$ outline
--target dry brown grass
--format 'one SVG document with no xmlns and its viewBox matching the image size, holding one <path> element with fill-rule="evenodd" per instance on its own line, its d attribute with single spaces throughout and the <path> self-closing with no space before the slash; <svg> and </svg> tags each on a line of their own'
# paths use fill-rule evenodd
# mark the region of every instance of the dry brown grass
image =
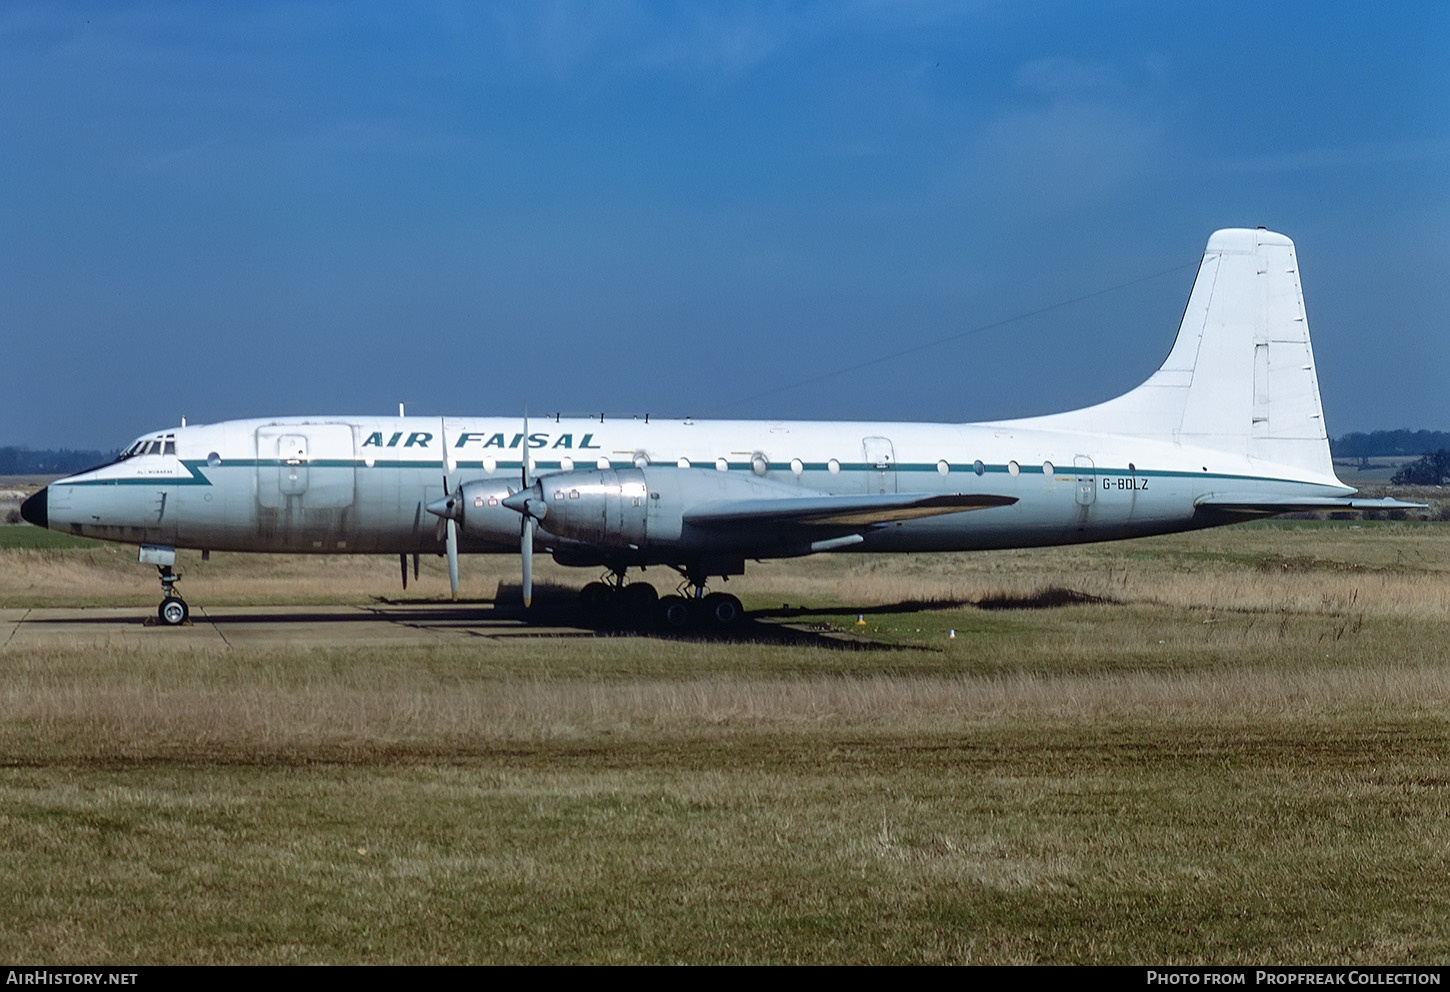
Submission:
<svg viewBox="0 0 1450 992">
<path fill-rule="evenodd" d="M 1121 603 L 1229 610 L 1425 617 L 1450 612 L 1450 545 L 1436 524 L 1310 522 L 1254 525 L 1109 544 L 1015 551 L 894 556 L 832 555 L 750 564 L 747 575 L 724 586 L 758 607 L 787 604 L 878 606 L 904 602 L 975 603 L 990 597 L 1032 597 L 1045 589 L 1064 588 Z M 442 559 L 424 555 L 421 576 L 402 592 L 396 559 L 378 556 L 287 556 L 219 554 L 205 564 L 193 553 L 181 554 L 186 596 L 203 603 L 369 602 L 378 598 L 444 598 L 448 588 Z M 156 601 L 154 571 L 135 562 L 135 549 L 100 545 L 83 550 L 13 549 L 0 551 L 0 606 L 144 604 Z M 464 557 L 460 570 L 464 598 L 492 599 L 500 583 L 517 583 L 517 561 L 510 555 Z M 593 570 L 560 568 L 545 558 L 535 565 L 538 583 L 578 587 L 595 577 Z M 655 567 L 642 576 L 666 592 L 680 581 L 673 571 Z"/>
<path fill-rule="evenodd" d="M 1450 954 L 1450 777 L 1450 655 L 1444 647 L 1450 530 L 1389 524 L 1375 527 L 1260 527 L 1109 546 L 981 555 L 822 558 L 766 564 L 732 585 L 753 608 L 809 605 L 800 619 L 852 628 L 859 608 L 881 650 L 639 637 L 409 644 L 395 648 L 185 649 L 158 640 L 144 648 L 0 651 L 0 846 L 8 866 L 0 886 L 0 955 L 18 961 L 207 963 L 793 962 L 808 963 L 1440 963 Z M 395 560 L 219 557 L 187 578 L 191 598 L 213 602 L 359 600 L 396 591 Z M 0 568 L 0 598 L 59 598 L 97 572 L 92 601 L 154 602 L 148 571 L 102 551 L 8 556 L 39 566 L 23 579 Z M 469 561 L 465 590 L 486 592 L 513 577 L 509 559 Z"/>
<path fill-rule="evenodd" d="M 919 555 L 902 560 L 862 556 L 819 557 L 800 563 L 765 563 L 749 581 L 761 600 L 806 603 L 821 600 L 874 606 L 900 602 L 976 603 L 991 597 L 1029 598 L 1047 589 L 1062 588 L 1120 603 L 1196 609 L 1336 615 L 1345 613 L 1426 618 L 1450 614 L 1450 543 L 1439 526 L 1418 524 L 1310 524 L 1259 525 L 1101 545 L 948 555 Z"/>
<path fill-rule="evenodd" d="M 0 697 L 12 734 L 74 737 L 90 754 L 112 741 L 123 751 L 163 751 L 186 745 L 255 754 L 313 747 L 331 749 L 365 741 L 371 749 L 418 746 L 465 750 L 504 743 L 596 739 L 600 734 L 638 737 L 678 733 L 811 731 L 832 726 L 888 726 L 903 734 L 931 734 L 985 720 L 1024 716 L 1070 719 L 1191 718 L 1199 721 L 1275 719 L 1308 711 L 1396 712 L 1438 717 L 1450 711 L 1447 664 L 1433 660 L 1399 665 L 1302 670 L 1250 669 L 1207 672 L 1122 672 L 1102 676 L 1017 673 L 986 677 L 945 675 L 767 679 L 723 675 L 683 680 L 638 679 L 600 684 L 545 678 L 456 685 L 347 686 L 324 681 L 305 687 L 256 679 L 239 686 L 157 683 L 115 685 L 98 694 L 94 684 L 7 686 Z"/>
</svg>

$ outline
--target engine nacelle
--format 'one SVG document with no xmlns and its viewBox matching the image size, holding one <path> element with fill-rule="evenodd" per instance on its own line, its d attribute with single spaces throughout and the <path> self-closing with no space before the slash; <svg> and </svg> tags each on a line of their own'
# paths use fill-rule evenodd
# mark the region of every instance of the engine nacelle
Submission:
<svg viewBox="0 0 1450 992">
<path fill-rule="evenodd" d="M 463 484 L 460 523 L 461 533 L 466 539 L 517 548 L 520 539 L 521 521 L 519 513 L 504 506 L 502 501 L 517 491 L 519 487 L 495 480 L 480 480 Z"/>
<path fill-rule="evenodd" d="M 649 466 L 641 468 L 576 471 L 539 476 L 527 493 L 501 480 L 477 480 L 463 484 L 461 505 L 457 510 L 462 536 L 469 542 L 500 547 L 518 546 L 523 511 L 538 521 L 538 540 L 561 539 L 566 545 L 554 547 L 556 554 L 578 557 L 581 549 L 588 550 L 587 559 L 671 562 L 682 552 L 691 555 L 766 553 L 777 555 L 808 553 L 809 542 L 796 533 L 773 533 L 771 528 L 699 529 L 685 524 L 684 510 L 717 501 L 752 500 L 820 494 L 780 481 L 707 469 Z"/>
<path fill-rule="evenodd" d="M 601 547 L 622 550 L 640 550 L 649 539 L 651 492 L 643 469 L 610 469 L 556 474 L 541 477 L 538 482 L 546 509 L 539 525 L 550 534 Z M 666 532 L 670 529 L 666 521 L 660 521 Z M 661 502 L 656 491 L 653 502 Z M 678 521 L 672 530 L 678 535 Z"/>
<path fill-rule="evenodd" d="M 762 478 L 707 469 L 649 466 L 642 468 L 579 471 L 541 476 L 536 483 L 536 513 L 541 531 L 596 548 L 667 559 L 674 549 L 684 547 L 693 553 L 735 550 L 761 546 L 762 535 L 690 530 L 684 522 L 684 509 L 717 501 L 791 497 L 805 494 L 799 486 Z"/>
</svg>

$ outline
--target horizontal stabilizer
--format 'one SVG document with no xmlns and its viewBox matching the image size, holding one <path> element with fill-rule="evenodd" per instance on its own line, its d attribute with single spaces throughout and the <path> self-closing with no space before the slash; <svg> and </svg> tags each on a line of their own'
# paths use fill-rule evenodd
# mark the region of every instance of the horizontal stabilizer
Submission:
<svg viewBox="0 0 1450 992">
<path fill-rule="evenodd" d="M 831 495 L 715 501 L 684 512 L 684 523 L 705 528 L 789 525 L 830 527 L 863 526 L 1010 505 L 1018 502 L 1016 497 L 986 494 L 924 495 L 920 494 L 866 494 L 862 495 Z"/>
<path fill-rule="evenodd" d="M 1240 498 L 1229 496 L 1210 496 L 1198 500 L 1195 505 L 1199 509 L 1219 513 L 1249 517 L 1273 515 L 1291 512 L 1311 512 L 1331 510 L 1398 510 L 1427 509 L 1425 504 L 1405 502 L 1390 498 L 1376 499 L 1364 498 L 1308 497 L 1269 499 Z"/>
</svg>

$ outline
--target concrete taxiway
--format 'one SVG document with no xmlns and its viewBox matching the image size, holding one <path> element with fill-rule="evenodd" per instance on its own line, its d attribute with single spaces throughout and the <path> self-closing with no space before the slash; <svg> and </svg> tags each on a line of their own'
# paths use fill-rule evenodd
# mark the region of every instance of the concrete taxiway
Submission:
<svg viewBox="0 0 1450 992">
<path fill-rule="evenodd" d="M 350 646 L 546 637 L 594 637 L 599 632 L 584 627 L 525 620 L 518 610 L 496 609 L 491 604 L 411 603 L 407 604 L 227 607 L 192 606 L 191 624 L 174 628 L 155 626 L 154 611 L 136 607 L 0 609 L 0 651 L 52 647 L 73 648 L 166 645 L 216 649 L 308 645 Z"/>
</svg>

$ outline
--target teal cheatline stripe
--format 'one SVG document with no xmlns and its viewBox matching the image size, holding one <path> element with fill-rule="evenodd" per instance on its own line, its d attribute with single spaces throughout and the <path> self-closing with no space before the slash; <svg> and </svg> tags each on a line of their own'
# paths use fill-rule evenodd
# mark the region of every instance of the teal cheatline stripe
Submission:
<svg viewBox="0 0 1450 992">
<path fill-rule="evenodd" d="M 212 481 L 203 470 L 230 469 L 280 469 L 288 465 L 283 459 L 225 459 L 220 466 L 211 466 L 206 460 L 188 460 L 180 462 L 188 477 L 137 477 L 98 479 L 81 479 L 65 484 L 79 486 L 131 485 L 148 486 L 212 486 Z M 1168 479 L 1297 483 L 1302 480 L 1231 473 L 1205 472 L 1100 466 L 1089 472 L 1061 465 L 1054 474 L 1054 479 L 1075 481 L 1080 475 Z M 375 460 L 371 467 L 360 459 L 317 459 L 306 463 L 311 469 L 347 468 L 364 471 L 380 469 L 438 471 L 442 465 L 422 460 Z M 937 462 L 925 463 L 898 463 L 890 469 L 900 473 L 939 473 Z M 840 473 L 880 472 L 875 464 L 861 462 L 840 462 Z M 522 461 L 496 461 L 494 474 L 520 471 Z M 976 474 L 971 463 L 949 463 L 949 475 Z M 535 460 L 539 471 L 561 471 L 563 466 L 560 460 Z M 455 461 L 456 470 L 484 470 L 483 461 Z M 984 474 L 1011 474 L 1006 463 L 984 465 Z M 804 463 L 803 472 L 829 472 L 829 462 Z M 586 456 L 575 461 L 575 471 L 593 471 L 595 463 Z M 729 471 L 753 471 L 750 462 L 729 462 Z M 768 474 L 790 473 L 789 463 L 777 463 L 770 467 Z M 1018 473 L 1029 478 L 1038 473 L 1039 465 L 1023 465 Z M 702 461 L 694 470 L 715 470 L 714 461 Z M 655 468 L 672 467 L 670 463 L 660 462 Z"/>
<path fill-rule="evenodd" d="M 173 477 L 143 477 L 84 479 L 65 483 L 66 485 L 81 486 L 133 485 L 150 486 L 210 486 L 214 483 L 200 471 L 200 467 L 206 464 L 203 460 L 199 462 L 181 462 L 182 466 L 190 473 L 187 478 Z"/>
<path fill-rule="evenodd" d="M 1079 475 L 1228 480 L 1296 483 L 1302 480 L 1231 473 L 1200 472 L 1100 466 L 1089 472 L 1078 472 L 1071 466 L 1055 465 L 1054 479 L 1075 481 Z M 896 463 L 888 472 L 940 474 L 937 462 L 924 463 Z M 440 467 L 428 462 L 395 460 L 383 461 L 374 461 L 373 468 L 434 469 Z M 838 469 L 842 473 L 881 471 L 875 464 L 860 462 L 841 462 Z M 949 475 L 975 475 L 972 463 L 949 463 Z M 279 466 L 281 461 L 232 460 L 225 463 L 229 466 Z M 984 464 L 984 474 L 1011 475 L 1007 464 Z M 497 461 L 494 473 L 521 469 L 521 461 Z M 805 462 L 803 472 L 829 472 L 829 462 Z M 455 462 L 456 469 L 483 470 L 483 461 L 461 460 Z M 1019 474 L 1029 478 L 1040 474 L 1040 464 L 1031 463 L 1020 466 Z M 586 457 L 575 460 L 574 471 L 594 471 L 594 460 Z M 562 470 L 562 462 L 553 460 L 535 460 L 539 470 Z M 313 461 L 310 465 L 324 467 L 330 466 L 363 465 L 360 461 Z M 752 471 L 751 462 L 729 461 L 729 471 Z M 767 472 L 777 474 L 790 472 L 789 462 L 772 463 Z M 702 460 L 693 464 L 691 470 L 716 470 L 713 461 Z M 656 462 L 654 468 L 670 468 L 672 463 Z M 616 463 L 615 468 L 628 466 Z"/>
</svg>

